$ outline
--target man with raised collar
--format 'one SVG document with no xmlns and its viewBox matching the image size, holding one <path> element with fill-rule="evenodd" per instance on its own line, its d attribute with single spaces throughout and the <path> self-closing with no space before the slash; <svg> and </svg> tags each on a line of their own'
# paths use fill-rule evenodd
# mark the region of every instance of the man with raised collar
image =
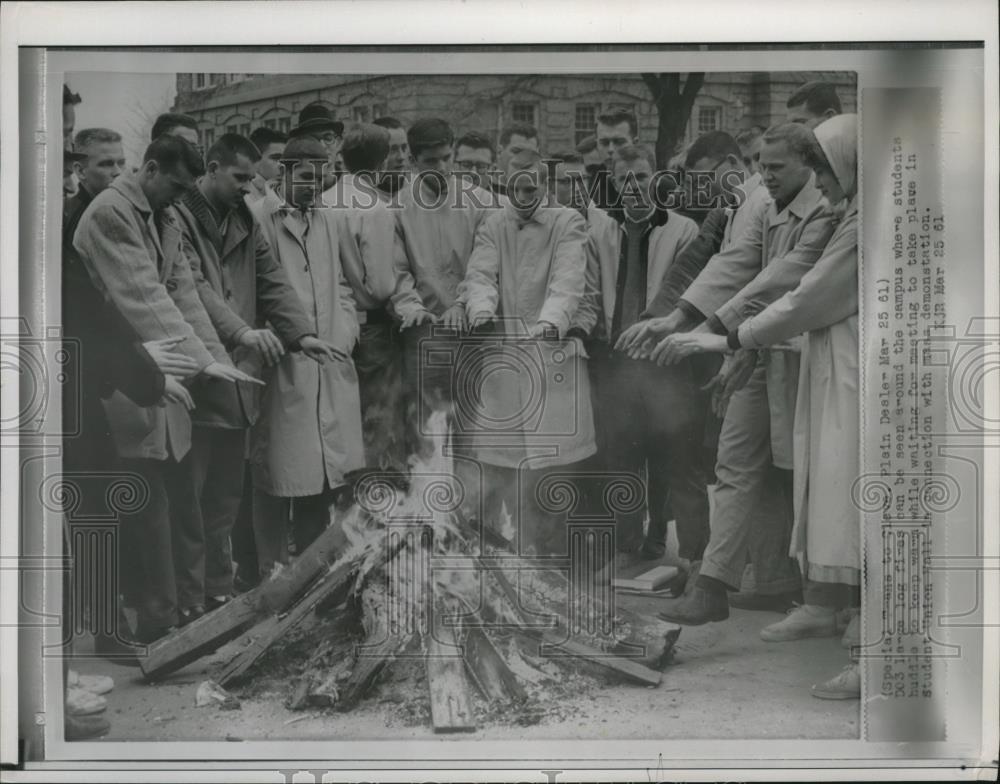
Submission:
<svg viewBox="0 0 1000 784">
<path fill-rule="evenodd" d="M 267 372 L 260 417 L 251 431 L 251 464 L 254 486 L 255 536 L 261 568 L 266 574 L 276 562 L 287 562 L 287 526 L 293 509 L 296 548 L 302 552 L 329 523 L 329 504 L 346 483 L 346 475 L 365 466 L 357 375 L 351 356 L 359 335 L 355 300 L 341 263 L 339 223 L 332 209 L 322 207 L 321 198 L 326 148 L 314 138 L 293 138 L 285 148 L 285 205 L 270 209 L 262 200 L 251 208 L 276 259 L 284 269 L 326 351 L 334 360 L 319 364 L 297 353 L 287 353 Z"/>
<path fill-rule="evenodd" d="M 542 499 L 553 497 L 547 477 L 564 478 L 574 465 L 592 456 L 596 450 L 585 353 L 582 342 L 569 334 L 586 285 L 586 229 L 577 211 L 548 201 L 546 164 L 535 149 L 523 149 L 509 158 L 505 176 L 508 204 L 490 214 L 480 227 L 459 296 L 466 308 L 470 331 L 490 326 L 496 341 L 486 344 L 479 361 L 486 372 L 473 371 L 454 385 L 469 396 L 458 400 L 455 407 L 483 415 L 468 435 L 473 457 L 480 463 L 489 493 L 483 507 L 495 526 L 502 498 L 518 529 L 521 548 L 532 546 L 538 554 L 565 554 L 567 544 L 565 526 L 567 509 L 553 510 Z"/>
<path fill-rule="evenodd" d="M 660 321 L 655 337 L 638 349 L 661 365 L 678 361 L 678 353 L 669 335 L 694 329 L 724 334 L 795 287 L 821 255 L 835 228 L 834 217 L 813 182 L 812 172 L 805 161 L 816 140 L 803 124 L 787 123 L 773 127 L 764 134 L 759 170 L 773 202 L 753 216 L 737 242 L 714 256 L 679 301 L 676 310 Z M 711 538 L 692 592 L 662 615 L 672 621 L 694 625 L 729 617 L 728 591 L 739 590 L 751 533 L 751 515 L 761 500 L 769 468 L 792 469 L 792 429 L 799 368 L 798 346 L 792 342 L 761 351 L 741 350 L 730 356 L 716 380 L 726 407 L 719 442 Z M 790 493 L 781 536 L 790 541 L 792 517 Z"/>
<path fill-rule="evenodd" d="M 181 339 L 175 350 L 194 360 L 199 375 L 228 382 L 254 380 L 234 367 L 221 344 L 198 296 L 182 246 L 181 230 L 173 207 L 204 169 L 199 153 L 190 143 L 176 136 L 163 135 L 148 146 L 142 167 L 135 173 L 123 173 L 90 203 L 80 220 L 73 243 L 100 292 L 129 323 L 142 341 Z M 186 394 L 161 406 L 139 407 L 117 391 L 105 404 L 122 465 L 142 477 L 149 487 L 149 501 L 140 510 L 122 515 L 123 533 L 130 533 L 138 544 L 133 552 L 142 557 L 141 573 L 144 583 L 139 596 L 137 639 L 148 643 L 164 634 L 178 622 L 176 587 L 172 560 L 171 507 L 181 495 L 184 480 L 178 467 L 190 449 L 191 422 L 188 412 L 192 404 Z"/>
<path fill-rule="evenodd" d="M 255 145 L 238 134 L 224 134 L 206 154 L 206 173 L 177 206 L 186 250 L 200 298 L 220 338 L 238 367 L 257 377 L 265 366 L 275 365 L 287 350 L 299 350 L 317 362 L 334 356 L 330 347 L 318 339 L 298 296 L 274 256 L 261 229 L 244 202 L 260 155 Z M 209 380 L 194 382 L 192 393 L 196 406 L 193 412 L 192 446 L 188 461 L 190 493 L 185 514 L 175 521 L 174 549 L 181 622 L 185 623 L 225 602 L 233 591 L 230 536 L 240 504 L 245 471 L 246 431 L 259 418 L 259 388 L 245 384 L 229 385 Z"/>
</svg>

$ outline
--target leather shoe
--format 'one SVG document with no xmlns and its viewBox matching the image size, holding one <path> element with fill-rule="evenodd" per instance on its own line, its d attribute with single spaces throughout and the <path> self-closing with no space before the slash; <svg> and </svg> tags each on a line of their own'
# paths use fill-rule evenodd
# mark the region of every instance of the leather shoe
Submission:
<svg viewBox="0 0 1000 784">
<path fill-rule="evenodd" d="M 771 611 L 784 614 L 802 601 L 801 593 L 790 592 L 770 595 L 753 592 L 744 593 L 743 591 L 729 594 L 729 603 L 731 607 L 745 610 L 760 611 Z"/>
<path fill-rule="evenodd" d="M 74 716 L 67 713 L 64 717 L 64 736 L 66 741 L 76 741 L 92 739 L 106 735 L 110 730 L 110 722 L 103 717 L 94 715 L 80 716 Z"/>
<path fill-rule="evenodd" d="M 724 593 L 715 593 L 695 584 L 689 593 L 682 598 L 669 603 L 665 611 L 658 613 L 659 618 L 678 624 L 694 626 L 716 621 L 726 620 L 729 616 L 729 608 L 727 599 Z"/>
<path fill-rule="evenodd" d="M 178 614 L 178 627 L 183 627 L 201 617 L 205 614 L 205 608 L 200 605 L 196 605 L 192 607 L 180 610 Z"/>
</svg>

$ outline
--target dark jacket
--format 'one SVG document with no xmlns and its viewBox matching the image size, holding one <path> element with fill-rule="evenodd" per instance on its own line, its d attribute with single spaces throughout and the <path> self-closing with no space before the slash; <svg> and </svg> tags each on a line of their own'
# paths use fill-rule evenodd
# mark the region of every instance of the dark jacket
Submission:
<svg viewBox="0 0 1000 784">
<path fill-rule="evenodd" d="M 257 352 L 238 345 L 238 340 L 247 330 L 270 325 L 288 349 L 297 350 L 300 339 L 315 332 L 299 298 L 289 281 L 286 272 L 276 259 L 259 225 L 243 201 L 230 213 L 226 233 L 222 236 L 211 208 L 197 187 L 185 194 L 183 203 L 176 208 L 181 224 L 184 251 L 189 261 L 199 296 L 221 340 L 237 367 L 259 378 L 263 366 Z M 245 428 L 256 422 L 259 414 L 259 393 L 256 385 L 199 378 L 191 387 L 196 406 L 191 418 L 196 425 L 229 429 Z"/>
<path fill-rule="evenodd" d="M 64 202 L 62 245 L 62 319 L 67 361 L 63 368 L 68 380 L 63 385 L 64 466 L 69 471 L 109 471 L 115 464 L 117 456 L 102 401 L 118 390 L 140 406 L 152 406 L 162 398 L 164 387 L 164 378 L 130 325 L 98 291 L 73 246 L 72 240 L 81 216 L 93 198 L 82 186 L 77 194 Z"/>
<path fill-rule="evenodd" d="M 674 262 L 663 279 L 659 290 L 642 315 L 645 318 L 668 316 L 681 302 L 681 298 L 688 287 L 698 276 L 712 256 L 719 252 L 725 231 L 727 220 L 726 209 L 718 208 L 708 213 L 701 225 L 698 236 L 684 250 Z M 697 312 L 688 314 L 693 317 L 700 316 Z M 701 316 L 698 321 L 705 317 Z"/>
</svg>

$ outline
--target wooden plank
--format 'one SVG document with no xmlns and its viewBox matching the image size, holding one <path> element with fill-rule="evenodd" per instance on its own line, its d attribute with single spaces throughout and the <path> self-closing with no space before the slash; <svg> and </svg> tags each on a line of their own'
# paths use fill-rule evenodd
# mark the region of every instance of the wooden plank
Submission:
<svg viewBox="0 0 1000 784">
<path fill-rule="evenodd" d="M 511 701 L 520 702 L 528 698 L 524 688 L 486 634 L 480 628 L 472 628 L 464 638 L 464 658 L 468 675 L 482 695 L 488 700 L 503 702 Z"/>
<path fill-rule="evenodd" d="M 346 542 L 340 522 L 334 520 L 304 552 L 283 569 L 269 577 L 253 590 L 239 596 L 217 609 L 147 647 L 145 656 L 140 657 L 140 667 L 147 681 L 159 679 L 214 651 L 266 616 L 282 611 L 293 603 L 335 560 L 338 552 L 343 552 Z M 346 578 L 354 568 L 354 564 L 341 564 L 340 577 Z"/>
<path fill-rule="evenodd" d="M 272 644 L 283 637 L 314 610 L 318 604 L 338 591 L 342 592 L 347 586 L 346 581 L 332 577 L 320 581 L 316 587 L 298 602 L 283 616 L 274 615 L 261 622 L 251 631 L 252 641 L 217 671 L 213 679 L 224 687 L 236 682 Z"/>
<path fill-rule="evenodd" d="M 476 727 L 464 670 L 464 661 L 460 651 L 456 649 L 456 642 L 453 630 L 439 625 L 436 632 L 444 641 L 437 639 L 433 633 L 425 636 L 425 666 L 429 691 L 432 721 L 435 733 L 474 732 Z"/>
</svg>

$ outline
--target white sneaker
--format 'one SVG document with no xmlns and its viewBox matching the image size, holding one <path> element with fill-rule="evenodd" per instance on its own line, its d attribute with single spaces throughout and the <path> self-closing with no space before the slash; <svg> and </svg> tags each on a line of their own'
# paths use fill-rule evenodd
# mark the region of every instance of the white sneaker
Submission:
<svg viewBox="0 0 1000 784">
<path fill-rule="evenodd" d="M 66 683 L 67 687 L 78 687 L 97 695 L 102 695 L 111 691 L 115 685 L 113 679 L 109 676 L 103 675 L 79 674 L 75 671 L 69 670 Z"/>
<path fill-rule="evenodd" d="M 861 693 L 860 674 L 859 665 L 855 663 L 847 666 L 836 676 L 821 684 L 813 685 L 811 690 L 812 696 L 822 699 L 836 700 L 853 699 L 859 699 Z"/>
<path fill-rule="evenodd" d="M 760 638 L 767 642 L 778 642 L 789 641 L 813 637 L 824 637 L 837 635 L 835 610 L 819 606 L 803 604 L 791 610 L 785 618 L 778 622 L 770 625 L 761 630 Z"/>
<path fill-rule="evenodd" d="M 84 716 L 102 712 L 107 708 L 107 700 L 102 696 L 97 695 L 78 687 L 69 687 L 66 692 L 65 707 L 67 714 L 74 716 Z"/>
</svg>

